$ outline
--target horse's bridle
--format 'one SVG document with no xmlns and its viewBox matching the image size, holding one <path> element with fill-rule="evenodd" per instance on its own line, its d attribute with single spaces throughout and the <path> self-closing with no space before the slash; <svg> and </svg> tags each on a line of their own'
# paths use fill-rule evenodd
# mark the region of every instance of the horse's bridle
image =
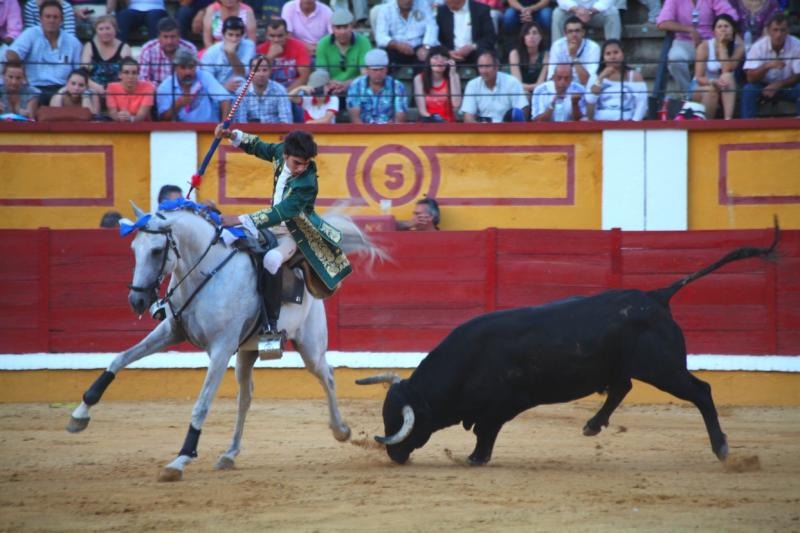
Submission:
<svg viewBox="0 0 800 533">
<path fill-rule="evenodd" d="M 158 274 L 154 282 L 149 285 L 143 287 L 130 284 L 128 285 L 129 289 L 135 292 L 152 293 L 154 301 L 158 299 L 158 290 L 165 276 L 164 268 L 165 270 L 169 250 L 172 249 L 179 260 L 181 257 L 176 243 L 172 234 L 171 229 L 165 230 L 152 230 L 145 227 L 138 230 L 142 232 L 152 234 L 160 234 L 165 236 L 165 241 L 163 250 L 162 259 Z"/>
</svg>

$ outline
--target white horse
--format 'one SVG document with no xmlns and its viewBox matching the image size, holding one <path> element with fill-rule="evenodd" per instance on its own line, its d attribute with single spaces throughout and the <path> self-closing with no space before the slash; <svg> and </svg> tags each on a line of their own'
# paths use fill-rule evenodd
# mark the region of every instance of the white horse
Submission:
<svg viewBox="0 0 800 533">
<path fill-rule="evenodd" d="M 247 254 L 225 246 L 219 239 L 220 230 L 207 213 L 188 210 L 158 211 L 138 232 L 131 245 L 135 258 L 135 267 L 128 300 L 134 311 L 142 315 L 157 298 L 157 289 L 166 272 L 172 274 L 169 289 L 173 290 L 166 318 L 140 342 L 117 356 L 86 392 L 80 405 L 73 412 L 66 430 L 75 433 L 88 427 L 90 407 L 96 404 L 117 373 L 135 361 L 185 340 L 207 351 L 210 359 L 205 380 L 192 412 L 190 426 L 183 446 L 175 459 L 165 466 L 158 478 L 163 481 L 181 480 L 185 468 L 197 454 L 199 435 L 231 356 L 237 352 L 236 377 L 239 386 L 237 419 L 230 448 L 218 458 L 215 469 L 231 469 L 239 452 L 245 418 L 250 406 L 253 386 L 252 370 L 259 353 L 253 348 L 246 348 L 260 324 L 261 300 L 257 292 L 255 271 Z M 313 297 L 306 288 L 302 304 L 283 304 L 278 327 L 286 331 L 310 372 L 320 381 L 326 393 L 329 410 L 329 424 L 335 438 L 340 441 L 348 440 L 351 432 L 338 410 L 333 373 L 325 358 L 328 340 L 325 310 L 322 301 Z M 323 218 L 342 231 L 344 252 L 369 253 L 369 263 L 384 255 L 347 216 L 333 214 Z M 137 218 L 145 215 L 135 207 Z"/>
</svg>

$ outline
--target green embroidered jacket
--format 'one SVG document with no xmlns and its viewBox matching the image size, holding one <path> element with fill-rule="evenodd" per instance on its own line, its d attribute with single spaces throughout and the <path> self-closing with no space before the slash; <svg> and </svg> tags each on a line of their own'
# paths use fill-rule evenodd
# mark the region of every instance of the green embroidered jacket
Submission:
<svg viewBox="0 0 800 533">
<path fill-rule="evenodd" d="M 274 205 L 248 215 L 259 229 L 278 225 L 285 222 L 299 249 L 318 276 L 330 290 L 335 289 L 345 277 L 352 272 L 352 268 L 346 256 L 341 249 L 342 233 L 336 228 L 324 221 L 313 209 L 318 192 L 317 170 L 313 160 L 304 172 L 297 176 L 288 178 L 281 201 Z M 277 144 L 265 143 L 255 135 L 244 133 L 239 147 L 247 153 L 273 163 L 273 191 L 285 163 L 282 143 Z"/>
</svg>

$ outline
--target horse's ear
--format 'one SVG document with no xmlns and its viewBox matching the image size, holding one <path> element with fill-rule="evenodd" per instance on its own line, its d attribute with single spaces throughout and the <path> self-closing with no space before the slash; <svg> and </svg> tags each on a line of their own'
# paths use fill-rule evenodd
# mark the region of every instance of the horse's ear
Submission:
<svg viewBox="0 0 800 533">
<path fill-rule="evenodd" d="M 133 208 L 135 216 L 137 220 L 146 214 L 146 213 L 139 208 L 138 207 L 134 202 L 133 200 L 129 200 Z"/>
</svg>

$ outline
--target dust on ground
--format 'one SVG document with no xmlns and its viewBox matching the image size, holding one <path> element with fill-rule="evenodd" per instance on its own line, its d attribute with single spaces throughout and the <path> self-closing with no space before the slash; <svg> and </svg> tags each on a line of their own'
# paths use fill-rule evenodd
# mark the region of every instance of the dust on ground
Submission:
<svg viewBox="0 0 800 533">
<path fill-rule="evenodd" d="M 0 404 L 0 531 L 439 531 L 627 531 L 800 531 L 800 407 L 722 407 L 720 421 L 729 438 L 731 457 L 724 466 L 713 457 L 700 413 L 692 407 L 673 405 L 620 406 L 607 428 L 596 437 L 583 437 L 582 426 L 600 405 L 589 402 L 533 408 L 505 426 L 499 437 L 490 465 L 470 468 L 465 462 L 474 445 L 474 436 L 458 426 L 439 432 L 404 466 L 393 465 L 371 436 L 381 433 L 380 402 L 369 400 L 341 401 L 341 409 L 354 433 L 350 443 L 337 443 L 327 427 L 327 408 L 323 400 L 254 400 L 245 428 L 242 452 L 233 471 L 215 471 L 211 467 L 229 443 L 235 416 L 235 400 L 218 399 L 202 431 L 198 457 L 187 469 L 182 482 L 158 483 L 158 472 L 180 449 L 189 423 L 192 401 L 134 402 L 103 402 L 93 409 L 91 425 L 84 433 L 73 435 L 63 430 L 73 406 L 65 404 Z"/>
</svg>

